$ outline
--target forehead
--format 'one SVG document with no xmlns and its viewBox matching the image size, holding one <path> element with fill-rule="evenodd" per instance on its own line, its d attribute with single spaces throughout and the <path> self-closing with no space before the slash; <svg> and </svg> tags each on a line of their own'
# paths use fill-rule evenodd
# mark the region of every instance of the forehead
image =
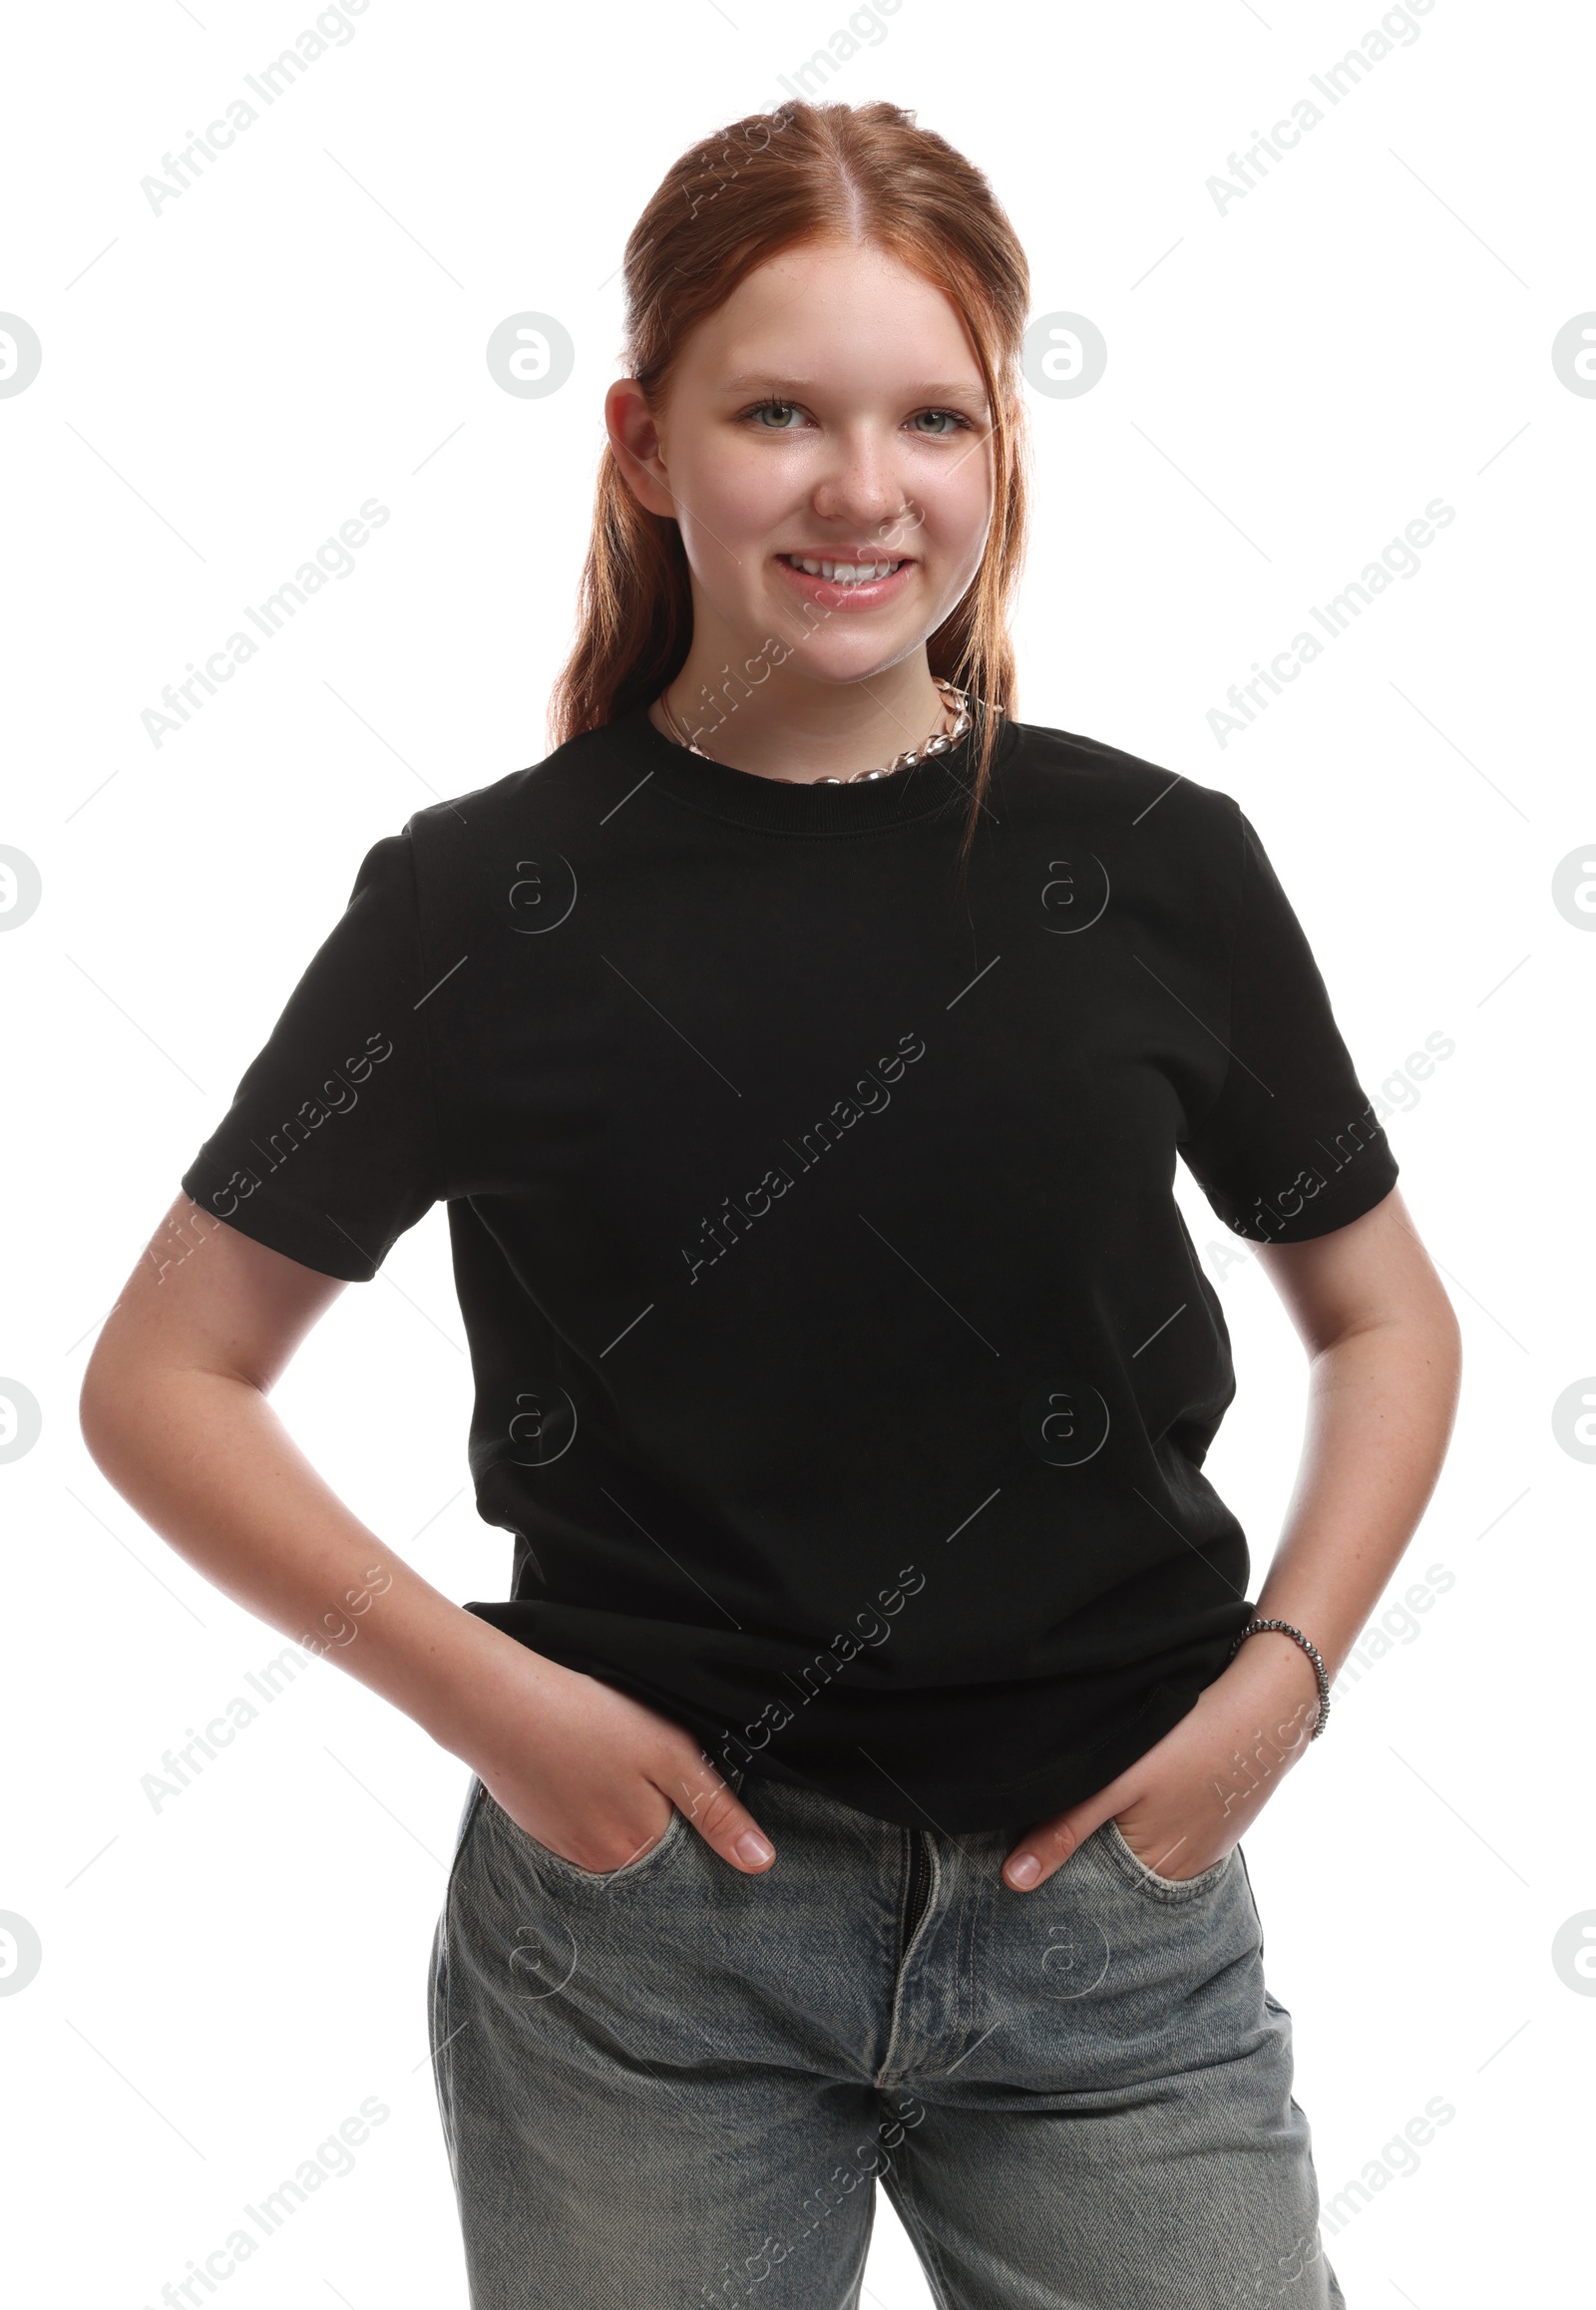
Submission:
<svg viewBox="0 0 1596 2310">
<path fill-rule="evenodd" d="M 982 391 L 981 369 L 961 316 L 951 299 L 935 282 L 873 244 L 808 242 L 768 259 L 748 274 L 722 306 L 695 329 L 682 357 L 704 381 L 727 390 L 756 388 L 779 378 L 795 389 L 804 380 L 843 387 L 852 382 L 930 389 Z"/>
</svg>

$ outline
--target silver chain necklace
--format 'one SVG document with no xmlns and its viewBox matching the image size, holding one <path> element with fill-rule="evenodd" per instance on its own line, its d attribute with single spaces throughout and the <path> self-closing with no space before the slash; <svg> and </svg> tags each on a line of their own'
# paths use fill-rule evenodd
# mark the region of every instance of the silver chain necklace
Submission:
<svg viewBox="0 0 1596 2310">
<path fill-rule="evenodd" d="M 933 676 L 933 680 L 946 699 L 945 710 L 955 715 L 952 724 L 931 735 L 922 745 L 905 750 L 886 765 L 841 777 L 828 775 L 814 780 L 775 778 L 772 782 L 802 784 L 838 784 L 875 781 L 898 773 L 955 747 L 971 729 L 972 718 L 969 708 L 969 693 L 961 690 L 946 678 Z M 674 741 L 704 759 L 713 760 L 692 738 L 671 708 L 666 694 L 662 692 L 658 700 Z"/>
</svg>

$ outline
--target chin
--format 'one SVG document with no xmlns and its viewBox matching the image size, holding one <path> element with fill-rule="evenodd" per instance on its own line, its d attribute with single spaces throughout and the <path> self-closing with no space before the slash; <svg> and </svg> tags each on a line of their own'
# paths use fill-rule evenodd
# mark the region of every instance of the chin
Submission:
<svg viewBox="0 0 1596 2310">
<path fill-rule="evenodd" d="M 782 662 L 782 671 L 801 673 L 805 678 L 824 684 L 839 686 L 867 681 L 889 670 L 921 645 L 928 636 L 917 628 L 902 633 L 866 632 L 858 625 L 851 631 L 833 634 L 818 626 L 807 638 L 794 631 L 790 611 L 784 619 L 773 619 L 764 632 L 777 635 L 792 654 Z"/>
</svg>

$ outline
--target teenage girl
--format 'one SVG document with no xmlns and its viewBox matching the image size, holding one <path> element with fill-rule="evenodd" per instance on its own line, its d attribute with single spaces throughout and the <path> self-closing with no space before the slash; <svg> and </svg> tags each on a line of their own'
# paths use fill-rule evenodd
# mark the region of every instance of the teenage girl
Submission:
<svg viewBox="0 0 1596 2310">
<path fill-rule="evenodd" d="M 948 2310 L 1343 2302 L 1320 2240 L 1311 2143 L 1238 1839 L 1327 1724 L 1330 1684 L 1386 1586 L 1436 1482 L 1457 1398 L 1458 1334 L 1302 931 L 1253 825 L 1228 795 L 1087 737 L 1018 721 L 1006 617 L 1024 541 L 1024 256 L 983 174 L 895 106 L 755 115 L 670 169 L 626 248 L 626 376 L 610 388 L 594 533 L 547 760 L 425 810 L 380 839 L 104 1329 L 83 1391 L 86 1439 L 111 1482 L 221 1589 L 405 1710 L 472 1772 L 430 1968 L 434 2062 L 475 2309 L 857 2305 L 879 2178 Z M 305 1331 L 443 1200 L 477 1394 L 468 1447 L 480 1514 L 515 1535 L 511 1598 L 457 1606 L 344 1507 L 293 1447 L 267 1397 Z M 1235 1384 L 1222 1307 L 1170 1192 L 1176 1154 L 1282 1296 L 1312 1362 L 1302 1473 L 1258 1596 L 1241 1527 L 1201 1470 Z"/>
</svg>

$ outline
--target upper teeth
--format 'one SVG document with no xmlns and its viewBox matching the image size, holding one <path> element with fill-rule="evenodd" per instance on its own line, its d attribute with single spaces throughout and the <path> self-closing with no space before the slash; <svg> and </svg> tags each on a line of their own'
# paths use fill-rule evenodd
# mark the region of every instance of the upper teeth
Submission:
<svg viewBox="0 0 1596 2310">
<path fill-rule="evenodd" d="M 891 574 L 902 564 L 896 561 L 866 564 L 857 564 L 808 559 L 794 555 L 787 558 L 806 573 L 845 582 L 875 580 Z"/>
</svg>

